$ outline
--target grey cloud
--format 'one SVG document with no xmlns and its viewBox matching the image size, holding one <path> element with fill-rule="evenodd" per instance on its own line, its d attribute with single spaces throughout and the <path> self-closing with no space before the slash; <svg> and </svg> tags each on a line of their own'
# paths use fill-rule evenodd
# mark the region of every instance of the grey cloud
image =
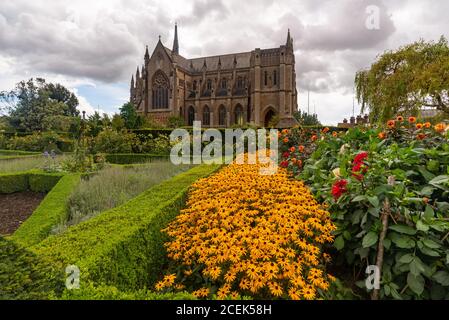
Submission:
<svg viewBox="0 0 449 320">
<path fill-rule="evenodd" d="M 200 23 L 207 18 L 223 19 L 226 18 L 229 12 L 222 0 L 196 0 L 193 5 L 191 12 L 188 14 L 180 16 L 177 20 L 181 23 L 185 25 L 199 24 Z"/>
<path fill-rule="evenodd" d="M 50 15 L 44 4 L 38 7 L 30 7 L 19 2 L 15 2 L 15 6 L 8 2 L 9 5 L 0 7 L 0 55 L 12 56 L 18 59 L 23 67 L 27 66 L 36 71 L 63 74 L 74 77 L 83 77 L 110 83 L 121 80 L 131 74 L 137 63 L 142 63 L 144 49 L 143 44 L 152 41 L 157 41 L 157 35 L 164 32 L 168 37 L 168 28 L 169 20 L 160 10 L 154 15 L 150 10 L 132 11 L 122 10 L 119 15 L 113 12 L 100 15 L 93 21 L 82 21 L 77 24 L 69 20 L 66 8 L 55 6 Z M 157 24 L 148 29 L 148 22 L 158 18 L 163 20 Z M 147 2 L 144 6 L 151 5 Z"/>
</svg>

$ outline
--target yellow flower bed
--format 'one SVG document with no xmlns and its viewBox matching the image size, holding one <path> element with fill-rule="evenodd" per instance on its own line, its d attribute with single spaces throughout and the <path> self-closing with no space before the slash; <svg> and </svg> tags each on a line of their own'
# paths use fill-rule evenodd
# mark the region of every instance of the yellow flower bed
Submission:
<svg viewBox="0 0 449 320">
<path fill-rule="evenodd" d="M 257 298 L 313 299 L 319 297 L 318 291 L 326 291 L 334 278 L 325 272 L 324 265 L 328 257 L 322 250 L 322 245 L 333 241 L 332 231 L 336 228 L 329 218 L 329 213 L 320 206 L 302 182 L 290 179 L 285 169 L 280 169 L 276 175 L 260 175 L 260 165 L 231 164 L 213 176 L 197 181 L 190 192 L 186 208 L 164 231 L 173 239 L 166 244 L 169 257 L 174 261 L 173 272 L 156 285 L 157 290 L 189 289 L 198 297 L 210 297 L 215 293 L 219 299 L 246 296 Z"/>
</svg>

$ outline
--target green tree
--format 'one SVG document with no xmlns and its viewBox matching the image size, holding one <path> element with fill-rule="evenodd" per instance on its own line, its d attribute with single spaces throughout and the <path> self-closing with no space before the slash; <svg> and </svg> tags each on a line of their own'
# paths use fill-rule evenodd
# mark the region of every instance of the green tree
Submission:
<svg viewBox="0 0 449 320">
<path fill-rule="evenodd" d="M 111 125 L 114 130 L 118 131 L 122 130 L 125 126 L 125 122 L 123 118 L 118 114 L 114 114 L 111 121 Z"/>
<path fill-rule="evenodd" d="M 298 121 L 300 125 L 307 126 L 312 126 L 317 125 L 317 126 L 321 125 L 320 120 L 319 122 L 317 114 L 310 114 L 304 111 L 298 110 L 299 111 L 294 112 L 293 116 L 294 116 L 297 121 Z"/>
<path fill-rule="evenodd" d="M 48 83 L 45 87 L 49 94 L 50 99 L 60 102 L 64 103 L 67 107 L 65 116 L 79 116 L 79 112 L 77 109 L 79 102 L 75 94 L 71 92 L 63 86 L 59 84 Z"/>
<path fill-rule="evenodd" d="M 402 47 L 395 51 L 387 51 L 380 56 L 370 69 L 357 72 L 355 80 L 357 98 L 362 107 L 362 112 L 369 110 L 371 122 L 384 122 L 399 113 L 406 115 L 418 115 L 422 107 L 430 107 L 449 115 L 449 49 L 447 40 L 442 36 L 438 42 L 426 42 L 422 40 Z"/>
<path fill-rule="evenodd" d="M 138 128 L 138 127 L 141 122 L 140 116 L 138 115 L 134 106 L 131 102 L 127 102 L 129 103 L 125 103 L 121 108 L 120 106 L 120 115 L 122 119 L 123 119 L 125 123 L 125 127 L 129 129 L 134 129 Z"/>
<path fill-rule="evenodd" d="M 49 129 L 48 124 L 52 122 L 48 117 L 72 117 L 77 115 L 76 106 L 78 105 L 78 101 L 72 93 L 62 86 L 58 84 L 54 85 L 45 83 L 45 79 L 40 78 L 26 80 L 19 82 L 13 90 L 9 91 L 0 92 L 0 103 L 7 112 L 9 121 L 12 126 L 17 129 L 27 131 L 43 131 Z"/>
</svg>

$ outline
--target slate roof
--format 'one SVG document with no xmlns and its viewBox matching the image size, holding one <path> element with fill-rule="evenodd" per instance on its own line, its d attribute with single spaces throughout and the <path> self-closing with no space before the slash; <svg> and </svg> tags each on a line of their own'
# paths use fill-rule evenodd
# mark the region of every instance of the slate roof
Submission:
<svg viewBox="0 0 449 320">
<path fill-rule="evenodd" d="M 186 59 L 180 55 L 174 54 L 172 56 L 172 51 L 165 47 L 165 49 L 169 56 L 171 56 L 178 65 L 184 69 L 193 73 L 202 72 L 203 67 L 205 62 L 208 71 L 214 71 L 218 70 L 219 62 L 221 63 L 221 69 L 234 69 L 234 61 L 236 61 L 236 68 L 249 68 L 250 66 L 251 52 L 246 52 L 213 56 L 195 58 L 193 59 Z"/>
</svg>

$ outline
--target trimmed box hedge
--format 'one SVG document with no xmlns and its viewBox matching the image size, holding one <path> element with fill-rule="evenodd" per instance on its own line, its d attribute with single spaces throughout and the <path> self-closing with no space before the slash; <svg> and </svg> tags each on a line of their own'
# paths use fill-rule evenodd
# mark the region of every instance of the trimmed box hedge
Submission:
<svg viewBox="0 0 449 320">
<path fill-rule="evenodd" d="M 63 289 L 64 281 L 63 273 L 56 270 L 53 266 L 46 264 L 34 254 L 19 245 L 13 241 L 6 239 L 0 236 L 0 300 L 16 300 L 47 299 L 52 296 L 62 293 Z"/>
<path fill-rule="evenodd" d="M 91 283 L 85 285 L 81 285 L 79 289 L 75 290 L 65 290 L 61 296 L 62 297 L 55 297 L 60 300 L 198 300 L 194 296 L 187 292 L 169 293 L 162 294 L 146 290 L 128 291 L 122 291 L 113 286 L 106 286 L 104 285 L 96 287 Z"/>
<path fill-rule="evenodd" d="M 170 158 L 170 156 L 169 155 L 165 155 L 143 154 L 107 154 L 105 158 L 107 162 L 114 164 L 132 164 L 148 162 L 156 161 L 161 160 L 166 160 Z"/>
<path fill-rule="evenodd" d="M 183 205 L 189 186 L 198 179 L 210 175 L 221 166 L 217 165 L 201 165 L 149 189 L 135 198 L 120 206 L 105 212 L 89 220 L 72 227 L 62 234 L 51 236 L 32 248 L 38 255 L 62 270 L 69 265 L 77 265 L 81 272 L 81 286 L 92 281 L 96 285 L 111 285 L 116 287 L 120 290 L 131 290 L 146 289 L 157 281 L 161 275 L 163 265 L 166 261 L 166 252 L 163 244 L 168 239 L 160 231 L 175 217 L 179 214 L 179 210 Z"/>
<path fill-rule="evenodd" d="M 65 217 L 67 213 L 67 201 L 73 190 L 80 183 L 80 175 L 76 174 L 66 175 L 56 181 L 56 176 L 44 176 L 36 174 L 30 174 L 30 185 L 34 185 L 35 190 L 39 188 L 43 190 L 50 186 L 55 182 L 55 185 L 29 218 L 17 229 L 11 238 L 17 242 L 24 246 L 31 246 L 36 244 L 45 239 L 51 231 L 51 229 Z"/>
<path fill-rule="evenodd" d="M 0 149 L 0 156 L 3 155 L 11 155 L 15 156 L 20 155 L 24 156 L 25 155 L 39 155 L 42 153 L 38 152 L 29 151 L 13 150 L 8 150 Z"/>
<path fill-rule="evenodd" d="M 49 192 L 64 175 L 60 173 L 50 173 L 40 172 L 36 170 L 29 171 L 10 173 L 0 173 L 0 193 L 4 193 L 7 194 L 17 192 L 29 191 L 38 192 Z"/>
</svg>

